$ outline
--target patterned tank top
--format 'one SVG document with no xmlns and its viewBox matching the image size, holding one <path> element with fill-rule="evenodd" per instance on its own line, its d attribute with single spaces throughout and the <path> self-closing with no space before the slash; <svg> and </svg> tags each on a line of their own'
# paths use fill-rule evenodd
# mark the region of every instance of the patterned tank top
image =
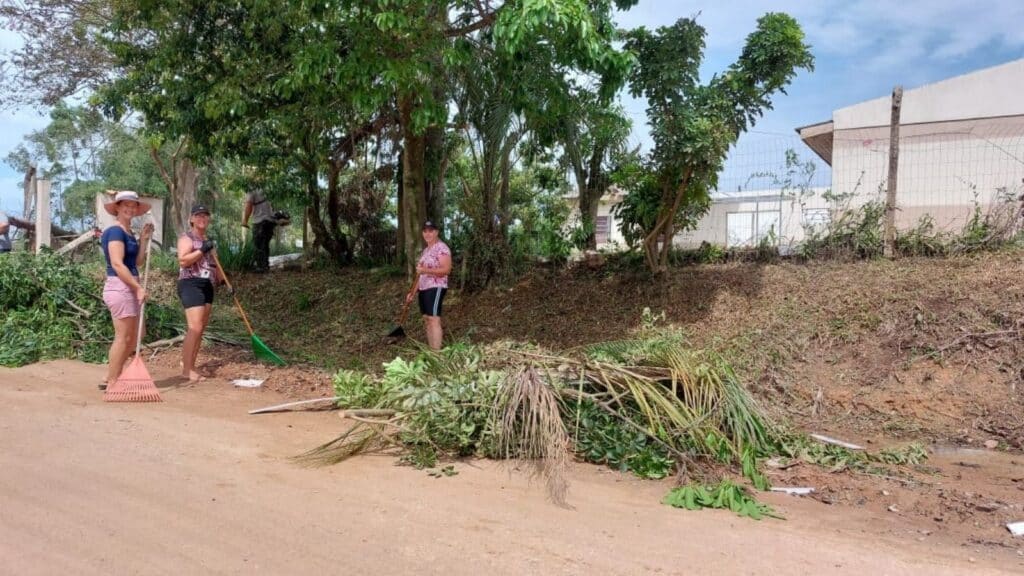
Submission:
<svg viewBox="0 0 1024 576">
<path fill-rule="evenodd" d="M 212 257 L 208 252 L 197 261 L 190 266 L 186 267 L 179 267 L 179 279 L 202 278 L 214 280 L 216 273 L 216 267 Z M 189 232 L 185 235 L 192 241 L 192 251 L 201 249 L 204 240 L 193 233 Z"/>
</svg>

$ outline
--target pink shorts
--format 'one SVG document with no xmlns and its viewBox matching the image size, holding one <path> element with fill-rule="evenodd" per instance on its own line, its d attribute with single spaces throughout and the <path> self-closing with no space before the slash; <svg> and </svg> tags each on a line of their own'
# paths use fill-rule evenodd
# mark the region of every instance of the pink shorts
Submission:
<svg viewBox="0 0 1024 576">
<path fill-rule="evenodd" d="M 119 278 L 115 276 L 108 276 L 104 285 L 103 294 L 103 299 L 114 319 L 120 319 L 139 316 L 140 310 L 140 305 L 133 290 Z"/>
</svg>

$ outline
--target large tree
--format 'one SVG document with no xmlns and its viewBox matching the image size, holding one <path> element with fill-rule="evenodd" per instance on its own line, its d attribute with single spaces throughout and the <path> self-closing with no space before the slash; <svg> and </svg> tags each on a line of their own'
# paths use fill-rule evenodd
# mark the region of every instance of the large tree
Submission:
<svg viewBox="0 0 1024 576">
<path fill-rule="evenodd" d="M 5 28 L 18 34 L 23 42 L 21 46 L 0 56 L 0 109 L 22 106 L 54 106 L 69 97 L 86 93 L 105 84 L 117 74 L 112 55 L 95 37 L 110 23 L 112 0 L 18 0 L 0 2 L 0 18 Z"/>
<path fill-rule="evenodd" d="M 728 151 L 742 133 L 771 106 L 771 96 L 784 90 L 800 69 L 812 70 L 813 59 L 799 24 L 787 14 L 769 13 L 758 19 L 756 30 L 749 35 L 739 59 L 723 73 L 717 74 L 704 84 L 699 82 L 699 68 L 703 55 L 705 31 L 694 19 L 681 19 L 671 26 L 659 28 L 654 33 L 642 27 L 628 32 L 627 48 L 637 55 L 638 63 L 630 74 L 630 90 L 633 95 L 646 97 L 648 104 L 647 111 L 654 147 L 643 161 L 647 175 L 634 179 L 637 184 L 627 197 L 624 227 L 639 230 L 647 264 L 652 273 L 664 270 L 681 215 L 693 212 L 693 207 L 706 206 Z"/>
<path fill-rule="evenodd" d="M 557 66 L 562 75 L 576 70 L 597 71 L 610 78 L 624 78 L 630 60 L 611 46 L 610 0 L 511 0 L 506 2 L 409 0 L 290 2 L 170 0 L 158 3 L 118 3 L 109 33 L 112 51 L 126 74 L 102 95 L 109 112 L 140 110 L 151 128 L 172 138 L 187 137 L 198 155 L 237 155 L 243 158 L 274 157 L 297 168 L 303 174 L 314 230 L 323 246 L 340 258 L 349 251 L 340 216 L 342 172 L 353 167 L 353 152 L 368 141 L 396 133 L 400 146 L 398 202 L 402 254 L 415 254 L 421 242 L 419 228 L 431 204 L 436 215 L 444 176 L 444 129 L 447 124 L 453 70 L 471 60 L 474 52 L 485 48 L 506 63 L 521 59 L 537 46 L 546 46 L 553 57 L 537 65 Z M 615 5 L 628 6 L 632 0 L 618 0 Z M 326 180 L 326 198 L 320 190 Z"/>
</svg>

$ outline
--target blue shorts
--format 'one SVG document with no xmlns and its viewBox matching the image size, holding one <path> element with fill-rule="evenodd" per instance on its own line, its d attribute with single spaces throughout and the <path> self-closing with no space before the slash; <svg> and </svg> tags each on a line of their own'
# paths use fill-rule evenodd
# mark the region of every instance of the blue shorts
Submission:
<svg viewBox="0 0 1024 576">
<path fill-rule="evenodd" d="M 432 289 L 420 290 L 418 293 L 418 302 L 420 310 L 423 315 L 440 317 L 442 313 L 442 305 L 447 289 L 445 288 L 430 288 Z"/>
</svg>

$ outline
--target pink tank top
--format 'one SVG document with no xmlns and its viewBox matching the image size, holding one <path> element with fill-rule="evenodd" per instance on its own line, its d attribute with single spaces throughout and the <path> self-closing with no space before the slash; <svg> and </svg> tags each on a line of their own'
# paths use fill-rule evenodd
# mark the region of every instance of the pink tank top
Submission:
<svg viewBox="0 0 1024 576">
<path fill-rule="evenodd" d="M 211 255 L 207 253 L 195 263 L 188 267 L 179 267 L 179 279 L 204 278 L 214 280 L 216 273 L 216 267 Z M 204 241 L 191 232 L 185 234 L 192 242 L 192 251 L 200 250 Z"/>
</svg>

